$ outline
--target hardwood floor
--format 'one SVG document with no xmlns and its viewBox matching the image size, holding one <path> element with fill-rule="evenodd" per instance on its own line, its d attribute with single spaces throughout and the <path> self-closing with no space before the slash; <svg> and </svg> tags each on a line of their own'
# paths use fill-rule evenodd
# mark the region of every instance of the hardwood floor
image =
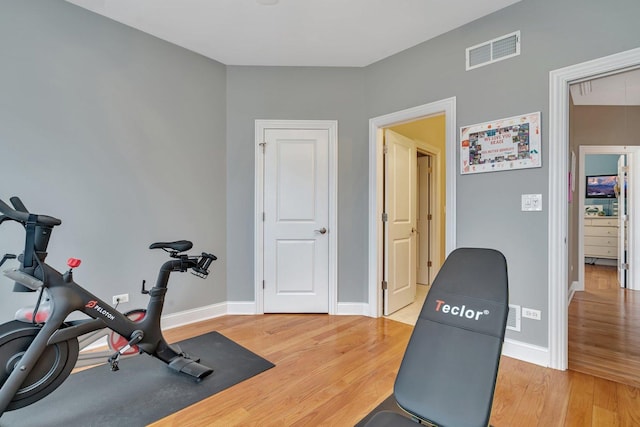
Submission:
<svg viewBox="0 0 640 427">
<path fill-rule="evenodd" d="M 275 363 L 274 368 L 152 424 L 156 427 L 179 426 L 352 426 L 391 394 L 396 373 L 412 329 L 410 325 L 383 318 L 376 319 L 359 316 L 299 315 L 265 315 L 261 316 L 226 316 L 166 332 L 169 340 L 179 340 L 215 330 Z M 562 372 L 503 357 L 497 383 L 491 422 L 494 427 L 531 426 L 640 426 L 639 389 L 572 371 Z"/>
<path fill-rule="evenodd" d="M 592 265 L 585 265 L 585 291 L 576 292 L 569 307 L 569 369 L 582 372 L 640 388 L 640 292 L 620 288 L 617 283 L 617 271 L 615 267 Z"/>
</svg>

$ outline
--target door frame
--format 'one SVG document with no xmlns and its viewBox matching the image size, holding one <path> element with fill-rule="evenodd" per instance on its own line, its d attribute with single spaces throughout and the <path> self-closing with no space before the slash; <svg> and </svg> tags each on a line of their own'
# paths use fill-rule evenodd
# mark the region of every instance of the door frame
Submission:
<svg viewBox="0 0 640 427">
<path fill-rule="evenodd" d="M 616 72 L 640 65 L 640 47 L 631 50 L 555 70 L 549 73 L 550 92 L 549 101 L 549 135 L 548 139 L 549 155 L 549 216 L 548 239 L 548 292 L 549 298 L 548 341 L 549 355 L 548 366 L 555 369 L 566 370 L 568 366 L 568 297 L 569 293 L 568 278 L 568 249 L 567 245 L 568 233 L 568 190 L 567 182 L 569 170 L 569 85 L 583 80 Z"/>
<path fill-rule="evenodd" d="M 438 206 L 444 202 L 444 197 L 438 189 L 440 182 L 433 178 L 434 177 L 439 177 L 442 166 L 442 155 L 441 150 L 424 141 L 416 141 L 417 145 L 417 151 L 431 158 L 432 177 L 429 185 L 429 202 L 432 214 L 429 237 L 429 257 L 432 262 L 432 266 L 429 270 L 429 285 L 433 284 L 435 277 L 441 266 L 440 260 L 441 258 L 441 224 L 442 220 Z"/>
<path fill-rule="evenodd" d="M 384 166 L 383 161 L 383 128 L 445 113 L 446 186 L 445 205 L 446 203 L 445 250 L 447 255 L 455 248 L 456 242 L 456 154 L 456 97 L 445 99 L 369 119 L 369 197 L 368 222 L 369 226 L 368 239 L 368 301 L 369 317 L 379 317 L 383 314 L 382 299 L 383 264 L 382 259 L 383 249 L 382 238 L 383 234 L 381 217 L 383 209 L 382 190 L 384 184 L 383 179 Z"/>
<path fill-rule="evenodd" d="M 328 188 L 329 192 L 328 203 L 328 211 L 329 215 L 327 236 L 329 248 L 328 271 L 328 282 L 329 314 L 337 314 L 337 241 L 338 237 L 337 228 L 337 151 L 338 137 L 337 128 L 338 124 L 337 120 L 255 120 L 255 157 L 254 216 L 254 273 L 255 307 L 256 314 L 264 314 L 264 292 L 263 288 L 264 276 L 264 223 L 263 219 L 264 205 L 264 166 L 263 137 L 265 129 L 320 129 L 328 131 Z"/>
</svg>

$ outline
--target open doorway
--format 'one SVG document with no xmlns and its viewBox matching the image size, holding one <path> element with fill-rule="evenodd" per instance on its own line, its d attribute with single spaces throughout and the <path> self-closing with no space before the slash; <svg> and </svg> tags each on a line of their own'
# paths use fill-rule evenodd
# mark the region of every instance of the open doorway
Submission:
<svg viewBox="0 0 640 427">
<path fill-rule="evenodd" d="M 640 388 L 640 336 L 632 332 L 640 326 L 640 318 L 634 314 L 640 312 L 640 295 L 637 290 L 632 290 L 637 265 L 634 261 L 635 237 L 630 231 L 635 228 L 638 213 L 633 209 L 627 209 L 627 199 L 639 198 L 633 180 L 637 167 L 636 159 L 640 146 L 582 146 L 580 150 L 580 175 L 581 181 L 579 197 L 582 214 L 578 217 L 581 233 L 578 237 L 580 252 L 584 262 L 579 264 L 580 279 L 569 305 L 568 324 L 568 369 Z"/>
<path fill-rule="evenodd" d="M 568 315 L 568 368 L 618 382 L 638 386 L 637 374 L 640 370 L 640 340 L 628 332 L 640 326 L 640 321 L 627 315 L 640 310 L 640 300 L 634 294 L 638 288 L 636 270 L 638 266 L 636 253 L 638 244 L 634 231 L 638 217 L 636 200 L 640 199 L 640 188 L 636 188 L 640 143 L 635 134 L 634 125 L 640 118 L 640 98 L 633 93 L 636 87 L 640 87 L 640 70 L 624 70 L 618 73 L 600 76 L 570 84 L 569 127 L 570 131 L 569 148 L 573 159 L 578 152 L 577 161 L 570 161 L 577 185 L 571 185 L 569 222 L 570 226 L 569 270 L 572 282 Z"/>
<path fill-rule="evenodd" d="M 385 284 L 383 291 L 383 303 L 384 315 L 401 322 L 413 324 L 423 303 L 429 288 L 444 260 L 445 210 L 443 205 L 446 177 L 443 156 L 445 145 L 445 114 L 439 114 L 384 129 L 384 182 L 381 195 L 384 207 L 383 230 L 383 272 Z"/>
<path fill-rule="evenodd" d="M 638 67 L 640 63 L 640 47 L 605 57 L 551 71 L 550 77 L 549 140 L 553 142 L 549 144 L 549 224 L 548 237 L 549 335 L 548 367 L 566 371 L 568 365 L 568 297 L 571 280 L 570 267 L 575 255 L 569 251 L 572 233 L 568 232 L 576 225 L 570 223 L 572 217 L 569 213 L 569 194 L 567 182 L 570 171 L 571 159 L 569 147 L 569 110 L 570 106 L 569 85 L 585 80 Z"/>
<path fill-rule="evenodd" d="M 385 281 L 384 254 L 385 249 L 384 240 L 383 220 L 385 216 L 383 199 L 384 177 L 384 161 L 383 150 L 385 129 L 393 126 L 404 125 L 439 116 L 444 122 L 444 146 L 441 150 L 440 157 L 440 163 L 444 178 L 438 182 L 444 190 L 437 192 L 440 198 L 437 206 L 443 209 L 442 217 L 444 222 L 439 240 L 445 242 L 439 246 L 442 259 L 455 247 L 455 142 L 455 97 L 370 119 L 370 134 L 369 214 L 369 308 L 371 316 L 376 317 L 383 315 L 384 301 L 383 297 Z M 428 150 L 423 152 L 431 154 Z"/>
</svg>

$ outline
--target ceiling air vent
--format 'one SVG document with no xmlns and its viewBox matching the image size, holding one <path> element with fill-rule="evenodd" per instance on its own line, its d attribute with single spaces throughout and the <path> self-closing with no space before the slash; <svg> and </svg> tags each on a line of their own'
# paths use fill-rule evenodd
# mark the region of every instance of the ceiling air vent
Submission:
<svg viewBox="0 0 640 427">
<path fill-rule="evenodd" d="M 471 47 L 466 49 L 466 71 L 519 55 L 520 53 L 520 31 L 515 32 Z"/>
</svg>

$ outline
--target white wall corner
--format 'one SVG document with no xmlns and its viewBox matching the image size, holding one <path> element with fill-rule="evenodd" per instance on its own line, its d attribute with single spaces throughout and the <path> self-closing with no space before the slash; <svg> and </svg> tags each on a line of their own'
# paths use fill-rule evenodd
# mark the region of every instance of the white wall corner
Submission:
<svg viewBox="0 0 640 427">
<path fill-rule="evenodd" d="M 502 355 L 530 363 L 545 367 L 549 367 L 549 349 L 544 347 L 537 346 L 510 339 L 505 339 L 502 350 Z"/>
</svg>

